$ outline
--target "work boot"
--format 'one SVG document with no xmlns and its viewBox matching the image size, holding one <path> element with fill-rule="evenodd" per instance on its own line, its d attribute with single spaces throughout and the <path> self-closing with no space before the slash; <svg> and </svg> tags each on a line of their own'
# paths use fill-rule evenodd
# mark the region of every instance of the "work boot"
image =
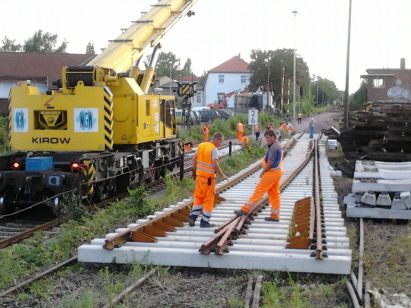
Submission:
<svg viewBox="0 0 411 308">
<path fill-rule="evenodd" d="M 213 224 L 208 223 L 210 222 L 201 221 L 200 223 L 200 227 L 203 228 L 214 227 L 217 225 Z"/>
<path fill-rule="evenodd" d="M 189 226 L 195 226 L 195 222 L 197 217 L 196 217 L 192 215 L 190 215 L 189 218 Z"/>
<path fill-rule="evenodd" d="M 265 217 L 264 220 L 267 221 L 274 222 L 278 222 L 281 220 L 279 219 L 274 219 L 270 217 Z"/>
<path fill-rule="evenodd" d="M 234 213 L 239 216 L 247 215 L 250 214 L 246 212 L 240 209 L 241 210 L 235 210 Z"/>
</svg>

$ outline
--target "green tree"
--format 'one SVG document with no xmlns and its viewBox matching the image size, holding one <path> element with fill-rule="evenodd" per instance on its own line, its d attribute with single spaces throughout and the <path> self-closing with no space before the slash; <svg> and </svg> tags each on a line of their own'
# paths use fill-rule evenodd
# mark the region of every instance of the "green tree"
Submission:
<svg viewBox="0 0 411 308">
<path fill-rule="evenodd" d="M 359 89 L 354 93 L 351 99 L 351 103 L 354 105 L 359 105 L 366 102 L 367 100 L 367 83 L 364 81 L 362 81 L 362 82 Z"/>
<path fill-rule="evenodd" d="M 327 79 L 323 79 L 319 75 L 316 80 L 312 85 L 311 87 L 312 95 L 313 96 L 317 106 L 320 107 L 331 104 L 332 103 L 339 98 L 340 95 L 338 90 L 334 82 Z"/>
<path fill-rule="evenodd" d="M 200 86 L 204 86 L 206 82 L 208 73 L 206 72 L 208 71 L 204 71 L 202 75 L 199 79 L 198 85 Z"/>
<path fill-rule="evenodd" d="M 175 54 L 171 52 L 166 53 L 162 52 L 161 52 L 158 57 L 157 62 L 155 66 L 155 70 L 157 74 L 157 76 L 166 76 L 170 77 L 170 67 L 171 69 L 171 79 L 176 79 L 179 75 L 177 68 L 176 68 L 179 62 L 179 61 Z M 151 55 L 148 55 L 145 62 L 144 60 L 144 63 L 145 67 L 148 67 L 151 59 Z"/>
<path fill-rule="evenodd" d="M 284 67 L 284 98 L 286 95 L 288 80 L 292 83 L 294 62 L 293 61 L 294 54 L 293 49 L 278 49 L 274 51 L 270 50 L 268 51 L 252 50 L 250 56 L 251 60 L 249 67 L 252 73 L 252 77 L 250 79 L 250 90 L 253 91 L 262 86 L 266 89 L 268 78 L 269 80 L 269 88 L 273 97 L 274 101 L 280 101 L 281 97 L 281 84 L 282 70 Z M 296 96 L 299 97 L 301 87 L 303 93 L 308 93 L 309 81 L 310 83 L 308 66 L 301 57 L 297 55 L 296 58 L 296 89 Z M 291 89 L 290 92 L 291 96 L 293 91 Z"/>
<path fill-rule="evenodd" d="M 184 76 L 189 76 L 193 75 L 193 73 L 191 67 L 192 63 L 190 58 L 189 57 L 184 65 L 183 69 L 181 71 L 181 75 Z"/>
<path fill-rule="evenodd" d="M 20 44 L 15 44 L 15 40 L 10 40 L 6 35 L 5 37 L 2 41 L 2 46 L 0 49 L 0 51 L 5 52 L 17 52 L 21 51 L 22 47 Z"/>
<path fill-rule="evenodd" d="M 87 45 L 86 50 L 86 54 L 95 54 L 94 44 L 90 42 Z"/>
<path fill-rule="evenodd" d="M 49 52 L 66 53 L 67 43 L 65 39 L 59 47 L 55 48 L 57 41 L 57 34 L 52 34 L 48 32 L 43 34 L 43 30 L 39 30 L 34 33 L 33 37 L 31 37 L 24 43 L 23 48 L 24 52 Z"/>
</svg>

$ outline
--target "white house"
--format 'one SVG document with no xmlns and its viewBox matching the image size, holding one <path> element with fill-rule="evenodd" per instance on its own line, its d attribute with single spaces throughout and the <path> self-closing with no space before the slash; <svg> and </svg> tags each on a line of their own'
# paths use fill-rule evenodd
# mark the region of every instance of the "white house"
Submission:
<svg viewBox="0 0 411 308">
<path fill-rule="evenodd" d="M 250 69 L 248 67 L 248 63 L 241 59 L 240 54 L 232 58 L 212 69 L 208 71 L 208 74 L 204 89 L 204 100 L 203 105 L 214 103 L 219 103 L 225 96 L 233 93 L 234 92 L 243 91 L 248 86 L 251 73 Z M 230 97 L 227 97 L 227 108 L 234 108 L 234 100 L 235 94 Z"/>
</svg>

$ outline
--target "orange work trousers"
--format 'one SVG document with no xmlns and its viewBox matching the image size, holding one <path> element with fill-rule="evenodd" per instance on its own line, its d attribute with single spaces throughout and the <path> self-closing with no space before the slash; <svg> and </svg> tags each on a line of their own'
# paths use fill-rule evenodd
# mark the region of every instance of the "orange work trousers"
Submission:
<svg viewBox="0 0 411 308">
<path fill-rule="evenodd" d="M 204 133 L 204 138 L 205 142 L 208 142 L 209 140 L 209 134 L 207 133 L 208 134 Z"/>
<path fill-rule="evenodd" d="M 208 185 L 208 177 L 198 176 L 196 178 L 196 186 L 194 192 L 194 198 L 192 210 L 192 214 L 196 214 L 198 217 L 202 208 L 204 216 L 210 217 L 214 206 L 215 192 L 216 180 L 214 177 L 211 181 L 211 185 Z"/>
<path fill-rule="evenodd" d="M 280 208 L 281 204 L 280 189 L 280 184 L 281 178 L 283 174 L 283 170 L 273 170 L 264 173 L 255 189 L 254 193 L 246 203 L 240 209 L 248 213 L 260 200 L 264 195 L 264 194 L 268 192 L 268 196 L 269 202 L 271 206 L 271 213 L 270 217 L 279 220 L 280 218 Z"/>
<path fill-rule="evenodd" d="M 238 141 L 240 141 L 240 143 L 243 139 L 243 131 L 238 131 L 237 133 L 238 137 Z"/>
</svg>

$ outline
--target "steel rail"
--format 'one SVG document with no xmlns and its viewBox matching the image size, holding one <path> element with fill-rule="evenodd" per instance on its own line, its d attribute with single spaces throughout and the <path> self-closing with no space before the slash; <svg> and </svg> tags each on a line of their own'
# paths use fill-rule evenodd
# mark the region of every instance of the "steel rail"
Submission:
<svg viewBox="0 0 411 308">
<path fill-rule="evenodd" d="M 321 211 L 322 207 L 321 205 L 320 186 L 319 161 L 318 142 L 317 138 L 314 142 L 315 155 L 314 156 L 314 171 L 315 183 L 314 187 L 315 189 L 314 193 L 315 199 L 316 226 L 316 233 L 317 237 L 316 242 L 316 254 L 315 259 L 323 259 L 323 245 L 322 222 L 322 218 Z"/>
<path fill-rule="evenodd" d="M 227 247 L 232 244 L 232 240 L 238 238 L 239 235 L 245 233 L 245 225 L 249 224 L 253 216 L 257 214 L 268 201 L 268 197 L 266 196 L 259 201 L 247 215 L 242 215 L 240 220 L 238 215 L 234 217 L 215 230 L 216 234 L 202 244 L 199 250 L 200 254 L 208 254 L 211 252 L 215 252 L 215 254 L 221 254 L 225 251 L 219 247 Z M 309 162 L 314 152 L 314 144 L 312 143 L 308 153 L 304 161 L 286 178 L 280 183 L 280 192 L 290 183 Z M 288 142 L 284 148 L 284 155 L 286 155 L 287 151 L 295 145 L 296 141 L 294 138 Z M 257 170 L 261 168 L 259 165 Z"/>
<path fill-rule="evenodd" d="M 193 200 L 184 201 L 175 207 L 157 216 L 134 227 L 130 228 L 110 238 L 106 239 L 103 248 L 111 250 L 127 241 L 138 241 L 157 242 L 156 236 L 167 236 L 166 231 L 176 231 L 175 227 L 179 227 L 184 225 L 183 222 L 188 222 L 188 217 L 192 207 Z M 249 174 L 254 172 L 261 167 L 257 166 L 251 169 L 250 169 L 248 173 L 238 174 L 228 181 L 224 181 L 216 190 L 217 194 L 226 189 L 234 185 L 248 176 Z"/>
<path fill-rule="evenodd" d="M 29 237 L 35 232 L 48 229 L 57 225 L 61 224 L 64 220 L 60 219 L 55 219 L 55 220 L 48 222 L 25 231 L 0 241 L 0 249 L 4 248 L 17 242 L 21 240 Z"/>
<path fill-rule="evenodd" d="M 54 272 L 60 268 L 63 267 L 70 265 L 75 262 L 77 262 L 77 255 L 76 255 L 67 260 L 64 261 L 44 271 L 39 273 L 34 277 L 21 282 L 18 284 L 12 287 L 1 292 L 0 293 L 0 297 L 2 297 L 9 294 L 21 289 L 27 285 L 37 280 L 41 279 L 41 278 L 50 274 Z"/>
</svg>

